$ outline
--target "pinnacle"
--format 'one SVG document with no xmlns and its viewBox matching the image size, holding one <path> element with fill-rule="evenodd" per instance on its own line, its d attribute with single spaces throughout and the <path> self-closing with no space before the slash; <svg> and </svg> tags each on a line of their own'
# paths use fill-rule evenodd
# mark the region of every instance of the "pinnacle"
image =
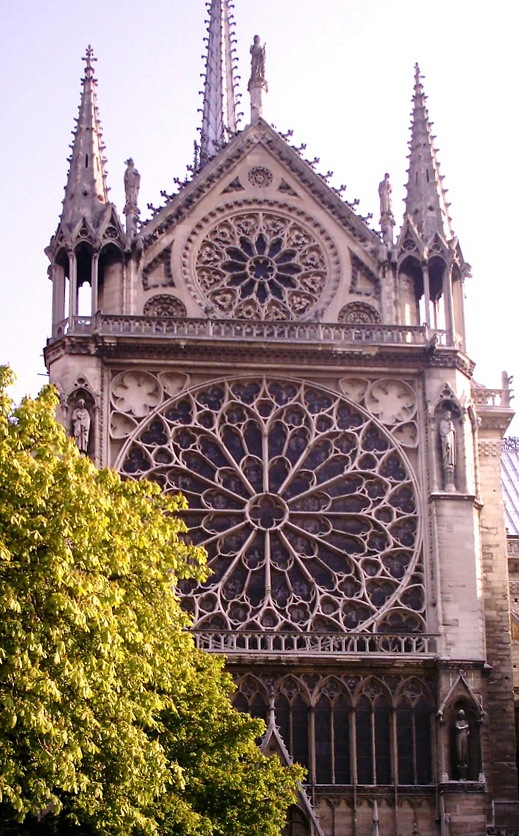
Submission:
<svg viewBox="0 0 519 836">
<path fill-rule="evenodd" d="M 73 140 L 71 146 L 70 166 L 66 186 L 62 221 L 71 225 L 75 224 L 79 218 L 86 218 L 93 224 L 108 201 L 108 191 L 106 181 L 105 159 L 103 155 L 104 148 L 96 98 L 97 82 L 95 78 L 93 65 L 96 60 L 92 46 L 88 45 L 83 60 L 85 64 L 79 108 L 73 132 Z"/>
<path fill-rule="evenodd" d="M 429 118 L 419 65 L 415 63 L 414 88 L 412 102 L 410 149 L 406 203 L 406 216 L 412 217 L 420 234 L 426 243 L 436 232 L 449 241 L 453 236 L 447 209 L 446 194 L 437 156 L 438 151 L 434 144 L 435 137 L 432 133 L 432 123 Z"/>
<path fill-rule="evenodd" d="M 205 64 L 202 117 L 200 157 L 202 162 L 213 156 L 237 130 L 237 98 L 235 91 L 237 83 L 235 49 L 234 17 L 232 13 L 233 6 L 229 0 L 211 0 L 207 5 L 209 16 L 207 23 L 207 36 L 204 40 L 207 44 L 207 52 L 205 56 Z"/>
</svg>

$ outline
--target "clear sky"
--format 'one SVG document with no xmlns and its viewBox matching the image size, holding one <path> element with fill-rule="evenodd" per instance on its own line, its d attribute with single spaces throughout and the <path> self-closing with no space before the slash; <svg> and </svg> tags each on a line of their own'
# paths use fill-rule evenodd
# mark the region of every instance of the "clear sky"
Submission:
<svg viewBox="0 0 519 836">
<path fill-rule="evenodd" d="M 294 129 L 294 144 L 307 143 L 307 158 L 320 157 L 320 171 L 334 170 L 333 185 L 347 184 L 347 199 L 360 198 L 360 212 L 379 214 L 377 186 L 386 170 L 392 175 L 394 211 L 399 228 L 402 214 L 414 63 L 421 67 L 455 231 L 473 274 L 466 284 L 469 354 L 477 363 L 475 378 L 489 387 L 500 387 L 502 369 L 514 375 L 519 392 L 519 300 L 516 231 L 519 196 L 517 111 L 519 4 L 514 0 L 287 0 L 236 0 L 235 14 L 243 95 L 242 109 L 248 119 L 249 45 L 257 32 L 266 43 L 269 90 L 264 115 L 278 130 Z M 160 189 L 172 191 L 174 176 L 183 177 L 198 133 L 205 11 L 204 0 L 88 0 L 0 0 L 0 98 L 2 102 L 0 231 L 1 245 L 0 289 L 1 293 L 0 362 L 9 362 L 19 377 L 15 395 L 35 394 L 45 381 L 42 348 L 50 330 L 50 287 L 44 250 L 57 226 L 66 179 L 68 147 L 78 106 L 85 48 L 91 42 L 97 56 L 98 100 L 103 127 L 111 198 L 122 211 L 124 161 L 132 155 L 141 174 L 140 204 L 161 204 Z M 517 419 L 511 432 L 519 435 Z"/>
</svg>

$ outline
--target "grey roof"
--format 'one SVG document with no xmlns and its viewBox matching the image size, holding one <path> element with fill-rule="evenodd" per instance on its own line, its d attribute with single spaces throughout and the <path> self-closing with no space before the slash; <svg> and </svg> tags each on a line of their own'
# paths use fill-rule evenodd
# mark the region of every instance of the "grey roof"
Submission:
<svg viewBox="0 0 519 836">
<path fill-rule="evenodd" d="M 505 519 L 508 534 L 512 536 L 519 536 L 519 437 L 504 438 L 502 453 L 502 481 L 505 506 Z"/>
</svg>

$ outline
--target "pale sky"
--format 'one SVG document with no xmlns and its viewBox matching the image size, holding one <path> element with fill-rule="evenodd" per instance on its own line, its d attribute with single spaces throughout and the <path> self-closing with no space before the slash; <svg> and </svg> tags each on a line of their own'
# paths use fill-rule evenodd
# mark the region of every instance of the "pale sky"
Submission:
<svg viewBox="0 0 519 836">
<path fill-rule="evenodd" d="M 255 33 L 266 43 L 269 90 L 263 115 L 280 131 L 294 130 L 294 144 L 307 143 L 307 158 L 320 157 L 319 171 L 334 170 L 333 185 L 347 184 L 347 199 L 359 198 L 361 213 L 379 215 L 377 186 L 386 171 L 390 172 L 397 229 L 401 226 L 414 64 L 420 64 L 452 215 L 454 229 L 473 274 L 465 283 L 469 354 L 477 363 L 475 378 L 489 387 L 500 387 L 502 369 L 514 375 L 519 393 L 519 299 L 515 228 L 519 199 L 517 108 L 519 4 L 514 0 L 317 0 L 236 0 L 235 12 L 245 124 L 250 113 L 246 82 L 249 71 L 249 46 Z M 122 211 L 124 161 L 132 155 L 141 174 L 140 205 L 161 204 L 160 190 L 173 191 L 173 176 L 183 177 L 198 133 L 205 10 L 204 0 L 88 0 L 0 0 L 0 99 L 4 107 L 0 134 L 1 184 L 1 294 L 0 363 L 9 362 L 19 377 L 15 395 L 35 394 L 46 380 L 41 350 L 50 331 L 50 287 L 44 250 L 57 226 L 66 179 L 68 148 L 78 106 L 85 48 L 91 42 L 97 58 L 98 98 L 113 202 Z M 517 418 L 510 432 L 519 436 Z"/>
</svg>

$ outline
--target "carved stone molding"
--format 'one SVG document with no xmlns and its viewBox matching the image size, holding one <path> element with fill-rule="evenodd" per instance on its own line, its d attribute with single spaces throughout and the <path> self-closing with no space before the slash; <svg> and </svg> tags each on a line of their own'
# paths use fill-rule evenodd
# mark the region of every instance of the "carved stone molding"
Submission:
<svg viewBox="0 0 519 836">
<path fill-rule="evenodd" d="M 500 439 L 496 440 L 479 440 L 478 445 L 479 455 L 483 457 L 495 457 L 500 458 L 502 449 L 502 443 Z"/>
</svg>

